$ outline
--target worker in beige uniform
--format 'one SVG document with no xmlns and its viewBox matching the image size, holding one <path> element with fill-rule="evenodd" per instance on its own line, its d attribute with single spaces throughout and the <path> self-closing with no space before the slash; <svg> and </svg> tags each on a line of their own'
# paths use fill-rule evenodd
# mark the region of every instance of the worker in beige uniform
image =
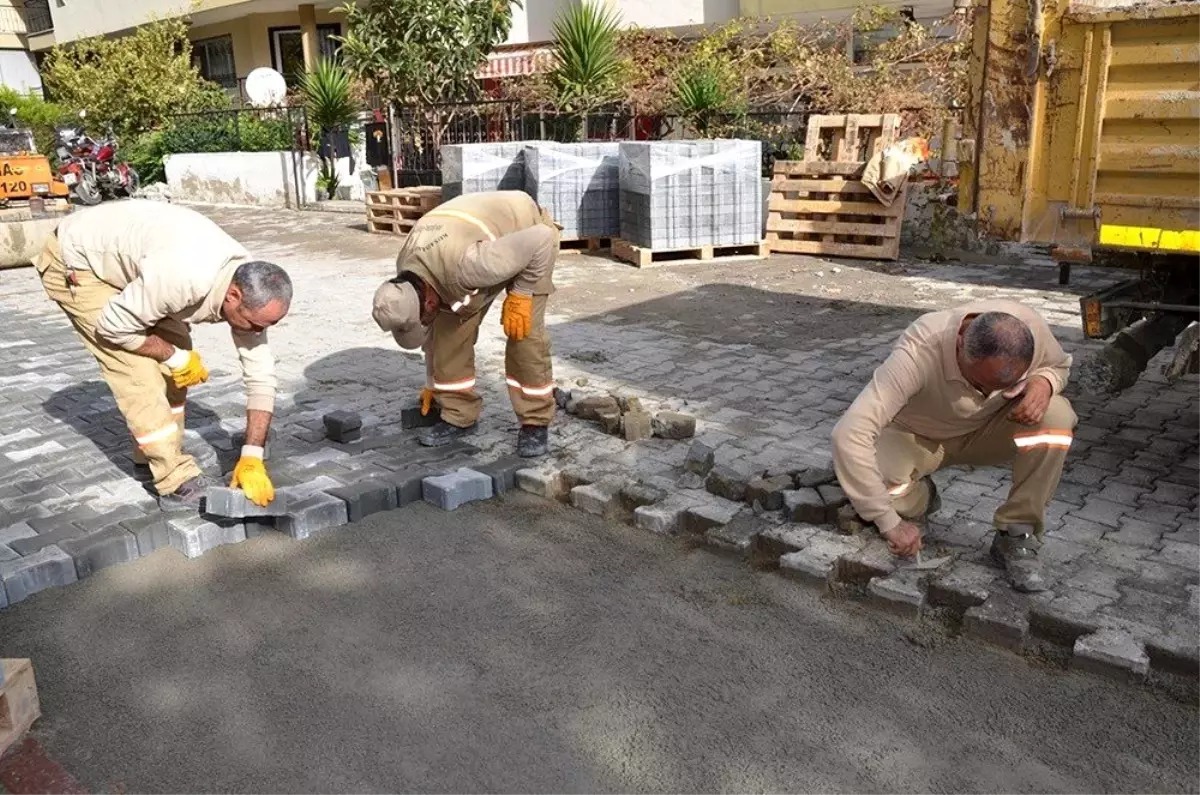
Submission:
<svg viewBox="0 0 1200 795">
<path fill-rule="evenodd" d="M 549 340 L 545 327 L 545 313 L 559 241 L 557 226 L 530 196 L 517 190 L 458 196 L 424 215 L 413 227 L 397 259 L 397 276 L 380 285 L 374 297 L 373 317 L 381 329 L 391 332 L 402 349 L 425 348 L 427 379 L 419 401 L 424 415 L 437 403 L 441 420 L 421 432 L 420 441 L 424 446 L 442 446 L 475 430 L 483 402 L 477 393 L 474 348 L 481 324 L 492 302 L 505 292 L 500 323 L 507 337 L 505 378 L 513 407 L 521 424 L 516 448 L 522 457 L 537 457 L 548 453 L 548 428 L 555 410 Z"/>
<path fill-rule="evenodd" d="M 244 248 L 212 221 L 192 210 L 166 203 L 135 200 L 115 202 L 76 212 L 64 218 L 35 264 L 47 294 L 63 309 L 89 352 L 95 357 L 135 440 L 134 461 L 149 466 L 163 508 L 197 508 L 209 485 L 193 458 L 182 451 L 187 390 L 207 380 L 208 373 L 190 338 L 189 324 L 227 322 L 242 365 L 247 396 L 246 438 L 231 483 L 263 507 L 275 497 L 262 457 L 273 411 L 276 385 L 273 360 L 265 330 L 283 318 L 290 306 L 292 287 L 288 275 L 278 266 L 252 259 Z"/>
<path fill-rule="evenodd" d="M 892 352 L 833 430 L 833 454 L 838 477 L 860 517 L 876 524 L 895 555 L 913 556 L 922 548 L 921 531 L 914 522 L 937 510 L 940 503 L 930 474 L 949 465 L 995 466 L 1012 463 L 1012 485 L 1007 499 L 995 513 L 991 558 L 1006 570 L 1013 588 L 1030 593 L 1048 589 L 1037 554 L 1044 525 L 1044 510 L 1058 485 L 1077 419 L 1069 401 L 1062 396 L 1071 362 L 1038 312 L 1014 302 L 996 300 L 921 316 L 906 330 Z"/>
</svg>

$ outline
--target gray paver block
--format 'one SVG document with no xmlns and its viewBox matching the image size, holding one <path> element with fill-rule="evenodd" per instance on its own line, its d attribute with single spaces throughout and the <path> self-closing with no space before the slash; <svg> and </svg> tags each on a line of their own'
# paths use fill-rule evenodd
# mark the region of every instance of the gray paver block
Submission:
<svg viewBox="0 0 1200 795">
<path fill-rule="evenodd" d="M 234 520 L 223 520 L 213 521 L 197 515 L 171 515 L 167 521 L 170 545 L 186 557 L 195 558 L 219 546 L 238 543 L 246 539 L 245 529 L 243 524 Z"/>
<path fill-rule="evenodd" d="M 823 533 L 813 537 L 807 545 L 799 551 L 784 555 L 780 559 L 780 567 L 784 572 L 810 583 L 826 586 L 833 581 L 839 558 L 856 550 L 856 546 L 847 542 L 844 538 Z"/>
<path fill-rule="evenodd" d="M 794 522 L 809 524 L 823 524 L 826 520 L 826 507 L 818 491 L 813 487 L 783 492 L 785 516 Z"/>
<path fill-rule="evenodd" d="M 776 567 L 783 556 L 802 550 L 816 537 L 824 532 L 820 528 L 809 525 L 786 524 L 765 527 L 754 540 L 753 551 L 756 563 L 760 565 Z"/>
<path fill-rule="evenodd" d="M 749 481 L 744 500 L 751 505 L 758 503 L 764 510 L 771 511 L 783 510 L 784 504 L 784 492 L 792 489 L 793 480 L 790 475 L 780 475 L 767 478 L 756 478 Z"/>
<path fill-rule="evenodd" d="M 707 476 L 714 466 L 715 452 L 713 448 L 701 441 L 697 441 L 692 443 L 684 463 L 685 471 L 701 476 Z"/>
<path fill-rule="evenodd" d="M 966 635 L 1018 653 L 1024 650 L 1029 634 L 1028 607 L 1023 602 L 1009 594 L 997 593 L 990 596 L 983 604 L 967 609 L 964 614 L 963 628 Z"/>
<path fill-rule="evenodd" d="M 138 518 L 122 521 L 119 526 L 133 534 L 137 543 L 139 556 L 145 556 L 160 548 L 170 546 L 170 536 L 167 524 L 166 517 L 162 514 L 153 514 Z"/>
<path fill-rule="evenodd" d="M 524 491 L 551 500 L 558 500 L 569 491 L 565 487 L 561 471 L 548 471 L 530 468 L 517 471 L 516 478 L 517 486 Z"/>
<path fill-rule="evenodd" d="M 14 540 L 8 545 L 21 556 L 29 556 L 46 547 L 85 535 L 86 531 L 77 524 L 63 522 L 53 529 L 48 529 L 33 536 Z"/>
<path fill-rule="evenodd" d="M 77 574 L 74 560 L 56 545 L 49 545 L 32 554 L 11 562 L 0 563 L 0 583 L 4 587 L 8 605 L 15 604 L 47 588 L 65 586 L 77 581 Z"/>
<path fill-rule="evenodd" d="M 758 520 L 751 511 L 745 510 L 736 515 L 729 523 L 709 529 L 704 536 L 708 546 L 720 551 L 746 557 L 750 554 L 755 538 L 764 527 L 764 523 Z"/>
<path fill-rule="evenodd" d="M 287 513 L 288 492 L 282 489 L 276 490 L 274 499 L 265 507 L 259 506 L 248 499 L 242 490 L 225 487 L 211 487 L 206 494 L 205 514 L 234 519 L 268 516 L 278 516 Z"/>
<path fill-rule="evenodd" d="M 632 411 L 624 413 L 621 420 L 623 435 L 626 440 L 631 442 L 644 440 L 652 437 L 652 418 L 649 413 L 640 411 Z"/>
<path fill-rule="evenodd" d="M 28 538 L 37 535 L 36 531 L 24 520 L 0 529 L 0 544 L 7 545 L 16 540 L 24 538 Z"/>
<path fill-rule="evenodd" d="M 254 538 L 277 531 L 275 517 L 250 517 L 244 523 L 244 527 L 247 539 Z"/>
<path fill-rule="evenodd" d="M 466 468 L 440 476 L 428 477 L 423 481 L 423 499 L 447 511 L 456 509 L 469 502 L 490 499 L 492 495 L 492 479 L 488 475 Z"/>
<path fill-rule="evenodd" d="M 328 490 L 327 493 L 344 501 L 347 507 L 347 518 L 350 523 L 358 522 L 370 515 L 398 508 L 396 485 L 381 480 L 369 479 L 349 485 Z"/>
<path fill-rule="evenodd" d="M 694 416 L 678 412 L 668 411 L 663 411 L 656 414 L 653 419 L 652 426 L 654 436 L 670 440 L 682 440 L 694 437 L 696 432 L 696 420 Z"/>
<path fill-rule="evenodd" d="M 634 482 L 622 486 L 618 497 L 622 508 L 627 512 L 631 513 L 640 507 L 656 504 L 666 499 L 669 494 L 666 490 L 646 483 Z"/>
<path fill-rule="evenodd" d="M 805 468 L 795 473 L 796 488 L 814 488 L 836 482 L 836 474 L 831 466 L 819 466 Z"/>
<path fill-rule="evenodd" d="M 846 494 L 839 486 L 831 484 L 828 484 L 818 487 L 818 492 L 825 504 L 826 513 L 825 517 L 825 521 L 831 523 L 836 523 L 838 519 L 838 513 L 842 507 L 849 505 L 849 500 Z"/>
<path fill-rule="evenodd" d="M 606 396 L 591 396 L 573 400 L 568 404 L 567 411 L 581 419 L 594 421 L 598 420 L 598 411 L 620 412 L 620 407 L 616 397 Z"/>
<path fill-rule="evenodd" d="M 728 524 L 737 516 L 742 509 L 740 504 L 724 501 L 692 506 L 685 510 L 681 523 L 681 528 L 684 532 L 700 535 Z"/>
<path fill-rule="evenodd" d="M 347 504 L 341 499 L 325 493 L 316 493 L 298 502 L 292 503 L 287 514 L 275 519 L 275 526 L 277 530 L 297 540 L 303 540 L 320 531 L 348 524 Z"/>
<path fill-rule="evenodd" d="M 660 535 L 676 535 L 681 529 L 685 512 L 695 504 L 674 496 L 669 496 L 665 501 L 652 505 L 639 507 L 634 512 L 634 523 L 640 529 Z"/>
<path fill-rule="evenodd" d="M 935 606 L 955 608 L 963 611 L 984 604 L 997 585 L 997 570 L 967 561 L 958 560 L 942 574 L 931 579 L 927 586 L 927 595 L 929 603 Z M 1000 582 L 999 587 L 1009 587 Z"/>
<path fill-rule="evenodd" d="M 725 466 L 717 466 L 711 470 L 705 482 L 706 490 L 712 494 L 736 502 L 742 502 L 745 498 L 749 477 L 745 474 L 731 467 Z"/>
<path fill-rule="evenodd" d="M 358 413 L 342 410 L 325 413 L 322 419 L 328 437 L 334 441 L 343 442 L 353 441 L 361 438 L 362 418 Z"/>
<path fill-rule="evenodd" d="M 132 533 L 118 525 L 78 538 L 65 541 L 60 544 L 60 548 L 74 559 L 78 579 L 83 579 L 105 568 L 133 561 L 140 556 L 137 538 Z"/>
<path fill-rule="evenodd" d="M 871 601 L 896 613 L 906 616 L 914 616 L 919 613 L 925 602 L 925 595 L 919 587 L 919 573 L 913 570 L 899 570 L 888 576 L 872 578 L 868 583 L 867 591 Z"/>
<path fill-rule="evenodd" d="M 1090 634 L 1079 637 L 1074 644 L 1071 662 L 1072 667 L 1111 677 L 1122 679 L 1129 678 L 1140 679 L 1145 677 L 1149 669 L 1150 660 L 1144 643 L 1126 632 L 1104 628 Z"/>
<path fill-rule="evenodd" d="M 528 461 L 515 456 L 507 456 L 486 464 L 472 466 L 473 469 L 492 478 L 494 496 L 499 495 L 516 488 L 516 473 L 528 465 Z"/>
<path fill-rule="evenodd" d="M 618 504 L 617 500 L 619 489 L 617 485 L 606 483 L 597 483 L 577 486 L 570 491 L 570 503 L 576 508 L 592 515 L 610 519 L 615 517 L 618 512 Z"/>
<path fill-rule="evenodd" d="M 14 560 L 21 557 L 8 546 L 0 544 L 0 562 L 4 562 Z"/>
</svg>

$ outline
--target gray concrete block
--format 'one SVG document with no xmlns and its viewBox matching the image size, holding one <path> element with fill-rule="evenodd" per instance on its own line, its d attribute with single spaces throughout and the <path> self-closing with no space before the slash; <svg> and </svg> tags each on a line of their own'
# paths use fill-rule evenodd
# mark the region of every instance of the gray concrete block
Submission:
<svg viewBox="0 0 1200 795">
<path fill-rule="evenodd" d="M 755 478 L 748 483 L 745 497 L 745 501 L 750 505 L 759 504 L 765 511 L 776 511 L 784 509 L 784 492 L 792 489 L 793 480 L 790 475 L 781 475 L 768 478 Z"/>
<path fill-rule="evenodd" d="M 118 526 L 133 534 L 137 543 L 139 556 L 145 556 L 160 548 L 170 546 L 170 536 L 165 517 L 161 514 L 153 515 L 123 521 Z"/>
<path fill-rule="evenodd" d="M 687 472 L 702 476 L 707 476 L 714 466 L 715 458 L 715 450 L 704 442 L 696 441 L 691 446 L 684 463 L 684 468 Z"/>
<path fill-rule="evenodd" d="M 592 515 L 608 519 L 615 519 L 619 513 L 619 486 L 611 483 L 597 483 L 577 486 L 570 491 L 570 500 L 573 507 Z"/>
<path fill-rule="evenodd" d="M 667 498 L 668 492 L 661 488 L 645 483 L 638 482 L 625 484 L 621 487 L 618 498 L 622 508 L 630 515 L 638 508 L 659 503 Z"/>
<path fill-rule="evenodd" d="M 634 524 L 640 529 L 660 535 L 674 535 L 680 531 L 684 514 L 692 506 L 680 500 L 669 497 L 665 502 L 637 508 L 634 512 Z"/>
<path fill-rule="evenodd" d="M 682 440 L 694 437 L 696 432 L 696 418 L 690 415 L 671 411 L 663 411 L 654 415 L 652 426 L 654 436 L 665 439 L 674 440 Z"/>
<path fill-rule="evenodd" d="M 756 564 L 761 566 L 778 567 L 780 559 L 785 555 L 797 552 L 808 546 L 816 537 L 825 531 L 810 525 L 787 524 L 783 525 L 764 527 L 755 538 L 752 547 L 752 555 Z"/>
<path fill-rule="evenodd" d="M 753 513 L 744 509 L 729 522 L 723 525 L 709 529 L 704 535 L 707 545 L 715 550 L 743 557 L 749 556 L 756 536 L 766 525 L 755 517 Z"/>
<path fill-rule="evenodd" d="M 423 496 L 425 500 L 445 510 L 453 510 L 469 502 L 492 498 L 492 479 L 488 475 L 466 468 L 436 477 L 427 477 L 423 483 Z"/>
<path fill-rule="evenodd" d="M 74 559 L 78 579 L 83 579 L 102 569 L 136 560 L 140 556 L 137 538 L 132 533 L 118 525 L 79 538 L 63 541 L 59 547 Z"/>
<path fill-rule="evenodd" d="M 486 464 L 473 466 L 472 469 L 492 478 L 494 496 L 499 495 L 516 488 L 516 473 L 527 466 L 528 461 L 514 456 L 508 456 Z"/>
<path fill-rule="evenodd" d="M 1145 678 L 1149 670 L 1150 660 L 1144 643 L 1126 632 L 1107 628 L 1079 637 L 1074 643 L 1071 667 L 1116 679 L 1138 681 Z"/>
<path fill-rule="evenodd" d="M 566 490 L 561 471 L 556 470 L 550 471 L 530 468 L 518 470 L 516 474 L 516 480 L 518 488 L 529 493 L 548 499 L 555 500 L 561 499 Z"/>
<path fill-rule="evenodd" d="M 297 540 L 303 540 L 320 531 L 345 525 L 348 521 L 347 505 L 343 500 L 325 493 L 315 493 L 305 499 L 291 505 L 287 514 L 276 518 L 275 525 L 277 530 Z"/>
<path fill-rule="evenodd" d="M 826 587 L 834 581 L 838 560 L 843 556 L 857 549 L 841 537 L 823 533 L 814 536 L 804 548 L 796 552 L 785 555 L 780 558 L 780 568 L 784 573 L 810 584 Z"/>
<path fill-rule="evenodd" d="M 849 505 L 849 499 L 843 490 L 837 485 L 828 484 L 818 487 L 818 492 L 825 504 L 825 521 L 832 524 L 838 521 L 838 513 L 842 507 Z"/>
<path fill-rule="evenodd" d="M 223 487 L 212 487 L 207 492 L 204 512 L 209 515 L 226 518 L 239 519 L 250 517 L 279 516 L 287 512 L 288 492 L 283 489 L 277 489 L 274 500 L 263 508 L 250 501 L 242 490 Z"/>
<path fill-rule="evenodd" d="M 703 535 L 714 529 L 722 527 L 732 522 L 742 509 L 740 504 L 729 502 L 715 502 L 711 503 L 693 506 L 684 511 L 681 523 L 681 531 L 696 535 Z"/>
<path fill-rule="evenodd" d="M 392 473 L 381 473 L 377 479 L 394 487 L 396 494 L 396 507 L 402 507 L 423 500 L 423 482 L 425 478 L 438 473 L 427 468 L 421 467 L 414 467 Z"/>
<path fill-rule="evenodd" d="M 186 557 L 195 558 L 219 546 L 241 542 L 246 539 L 244 524 L 235 520 L 223 520 L 213 521 L 197 515 L 181 515 L 170 515 L 167 522 L 170 545 Z"/>
<path fill-rule="evenodd" d="M 836 474 L 831 466 L 822 466 L 818 467 L 808 467 L 795 472 L 796 488 L 816 488 L 820 486 L 834 483 L 836 479 Z"/>
<path fill-rule="evenodd" d="M 33 536 L 14 540 L 9 545 L 14 551 L 23 556 L 29 556 L 46 547 L 57 544 L 70 539 L 80 537 L 86 534 L 85 529 L 76 524 L 63 522 L 56 525 L 47 523 L 42 525 L 48 529 Z"/>
<path fill-rule="evenodd" d="M 919 572 L 912 570 L 901 570 L 885 577 L 875 577 L 870 580 L 867 587 L 868 596 L 872 602 L 902 616 L 916 616 L 924 605 L 925 597 L 918 584 Z"/>
<path fill-rule="evenodd" d="M 618 401 L 612 396 L 606 395 L 602 396 L 591 396 L 573 400 L 568 404 L 567 411 L 580 419 L 594 421 L 598 420 L 598 412 L 602 411 L 613 412 L 620 412 Z"/>
<path fill-rule="evenodd" d="M 930 604 L 939 607 L 948 607 L 964 612 L 969 609 L 984 604 L 990 596 L 991 592 L 999 587 L 1007 588 L 1007 584 L 997 583 L 997 570 L 978 564 L 960 560 L 944 573 L 930 580 L 927 586 L 927 597 Z"/>
<path fill-rule="evenodd" d="M 5 545 L 0 544 L 0 562 L 4 562 L 14 560 L 21 556 Z"/>
<path fill-rule="evenodd" d="M 623 435 L 623 424 L 621 412 L 614 410 L 600 410 L 596 412 L 596 420 L 604 432 L 611 435 L 618 436 Z"/>
<path fill-rule="evenodd" d="M 47 588 L 64 586 L 77 582 L 77 574 L 74 560 L 56 545 L 50 545 L 18 560 L 0 563 L 0 582 L 3 586 L 8 604 L 15 604 Z"/>
<path fill-rule="evenodd" d="M 745 474 L 728 466 L 717 466 L 710 471 L 705 483 L 707 491 L 717 496 L 736 502 L 742 502 L 745 498 L 749 477 Z"/>
<path fill-rule="evenodd" d="M 27 538 L 34 536 L 38 533 L 29 525 L 27 521 L 21 521 L 0 529 L 0 544 L 7 545 L 18 539 Z"/>
<path fill-rule="evenodd" d="M 623 414 L 621 419 L 624 438 L 630 442 L 648 439 L 652 437 L 653 432 L 651 415 L 647 412 L 631 411 Z"/>
<path fill-rule="evenodd" d="M 353 523 L 373 514 L 395 509 L 398 507 L 396 486 L 382 480 L 369 479 L 346 486 L 331 489 L 325 492 L 346 502 L 348 521 Z"/>
<path fill-rule="evenodd" d="M 348 411 L 340 410 L 325 414 L 322 419 L 327 435 L 331 440 L 344 443 L 361 439 L 362 420 L 360 414 Z"/>
<path fill-rule="evenodd" d="M 982 605 L 968 608 L 964 615 L 963 628 L 966 635 L 1018 653 L 1023 652 L 1028 641 L 1029 631 L 1028 609 L 1025 604 L 1007 594 L 992 594 Z"/>
<path fill-rule="evenodd" d="M 825 503 L 816 489 L 812 488 L 805 488 L 792 491 L 785 491 L 783 495 L 785 515 L 793 521 L 808 524 L 823 524 L 826 520 L 826 510 Z"/>
</svg>

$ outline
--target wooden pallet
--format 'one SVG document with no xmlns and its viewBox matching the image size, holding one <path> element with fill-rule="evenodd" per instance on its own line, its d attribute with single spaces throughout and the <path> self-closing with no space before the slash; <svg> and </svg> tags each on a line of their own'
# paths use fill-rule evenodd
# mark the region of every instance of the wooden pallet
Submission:
<svg viewBox="0 0 1200 795">
<path fill-rule="evenodd" d="M 809 117 L 805 145 L 805 160 L 810 162 L 821 161 L 832 163 L 866 162 L 875 154 L 895 142 L 898 138 L 901 119 L 900 114 L 846 114 L 842 115 L 816 115 Z"/>
<path fill-rule="evenodd" d="M 421 217 L 441 203 L 442 189 L 437 186 L 429 186 L 369 192 L 366 197 L 367 225 L 370 232 L 400 235 L 406 235 Z"/>
<path fill-rule="evenodd" d="M 762 259 L 768 257 L 770 252 L 765 241 L 754 244 L 738 246 L 703 246 L 697 247 L 654 250 L 637 246 L 621 239 L 612 239 L 612 253 L 614 257 L 640 268 L 671 262 L 711 261 L 721 259 Z"/>
<path fill-rule="evenodd" d="M 881 205 L 857 177 L 861 172 L 862 163 L 831 164 L 845 167 L 839 175 L 830 169 L 806 174 L 807 163 L 777 161 L 768 211 L 767 246 L 774 252 L 885 260 L 898 259 L 900 231 L 906 203 L 903 193 L 889 208 Z"/>
<path fill-rule="evenodd" d="M 2 659 L 0 665 L 3 670 L 3 682 L 0 686 L 0 756 L 18 741 L 31 727 L 34 722 L 41 714 L 40 707 L 32 664 L 29 659 Z"/>
<path fill-rule="evenodd" d="M 560 241 L 559 254 L 585 253 L 592 253 L 611 248 L 612 239 L 605 237 L 586 237 L 580 238 L 564 239 Z"/>
</svg>

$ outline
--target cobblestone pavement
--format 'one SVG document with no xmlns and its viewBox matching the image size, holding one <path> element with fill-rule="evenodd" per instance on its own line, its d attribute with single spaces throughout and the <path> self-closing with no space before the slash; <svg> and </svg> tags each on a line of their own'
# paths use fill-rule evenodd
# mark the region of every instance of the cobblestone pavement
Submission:
<svg viewBox="0 0 1200 795">
<path fill-rule="evenodd" d="M 1195 378 L 1170 386 L 1160 376 L 1159 358 L 1138 384 L 1114 400 L 1068 392 L 1081 419 L 1063 482 L 1049 511 L 1044 557 L 1058 583 L 1053 592 L 1030 598 L 1012 593 L 985 560 L 992 514 L 1010 487 L 1006 469 L 954 469 L 937 474 L 944 507 L 930 521 L 928 547 L 953 559 L 936 571 L 897 567 L 874 534 L 840 535 L 832 527 L 785 522 L 782 515 L 716 497 L 682 471 L 690 442 L 653 439 L 629 444 L 565 413 L 554 422 L 552 458 L 520 473 L 521 487 L 657 533 L 682 534 L 805 581 L 866 598 L 935 626 L 1123 678 L 1192 682 L 1197 678 L 1200 599 L 1200 524 L 1197 519 L 1198 413 Z M 559 384 L 577 394 L 613 391 L 642 400 L 650 410 L 676 409 L 699 417 L 699 439 L 714 448 L 716 463 L 745 479 L 827 467 L 830 430 L 905 325 L 921 313 L 991 296 L 1017 299 L 1042 310 L 1069 352 L 1085 357 L 1090 347 L 1078 329 L 1078 296 L 1119 280 L 1121 273 L 1078 268 L 1071 288 L 1060 288 L 1050 261 L 1030 255 L 1019 263 L 880 266 L 778 256 L 766 262 L 683 265 L 640 271 L 600 258 L 563 255 L 549 317 Z M 369 479 L 401 486 L 423 476 L 497 460 L 511 472 L 516 422 L 507 404 L 499 317 L 484 323 L 477 351 L 478 378 L 487 408 L 472 444 L 445 451 L 423 451 L 400 423 L 400 408 L 412 405 L 425 376 L 421 356 L 400 351 L 370 321 L 370 295 L 393 266 L 395 239 L 365 234 L 344 216 L 221 209 L 208 212 L 260 256 L 287 266 L 297 285 L 292 313 L 272 335 L 282 381 L 268 464 L 273 476 L 309 512 L 288 527 L 297 538 L 353 517 L 354 502 L 329 502 L 328 491 Z M 265 530 L 262 524 L 162 518 L 131 464 L 129 438 L 107 389 L 59 310 L 46 299 L 31 269 L 0 272 L 0 581 L 0 606 L 167 545 L 191 555 Z M 187 446 L 212 473 L 230 470 L 244 416 L 235 356 L 224 327 L 211 326 L 194 334 L 213 376 L 189 401 Z M 334 408 L 358 411 L 364 418 L 364 441 L 343 445 L 325 440 L 321 416 Z"/>
</svg>

